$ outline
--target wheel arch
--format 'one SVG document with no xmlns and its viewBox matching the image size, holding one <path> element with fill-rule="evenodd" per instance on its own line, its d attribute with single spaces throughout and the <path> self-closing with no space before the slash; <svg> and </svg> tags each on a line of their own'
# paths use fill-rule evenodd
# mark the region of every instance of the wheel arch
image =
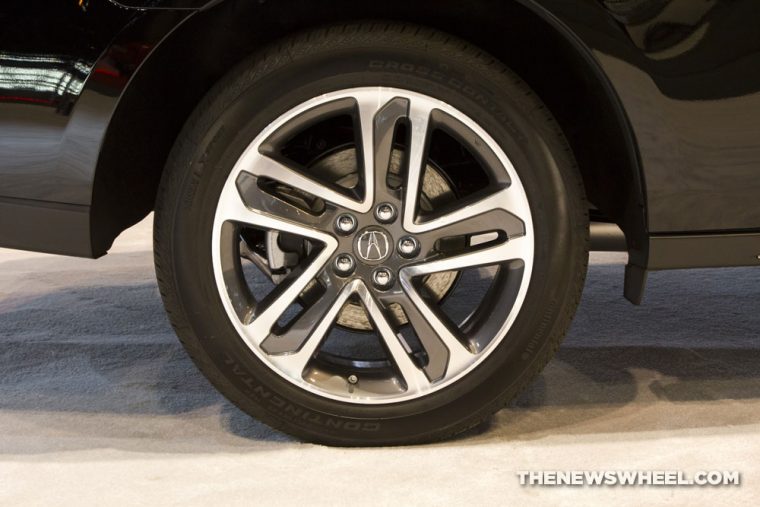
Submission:
<svg viewBox="0 0 760 507">
<path fill-rule="evenodd" d="M 237 2 L 224 0 L 195 13 L 163 40 L 138 70 L 121 97 L 107 128 L 96 168 L 90 214 L 92 244 L 95 256 L 105 253 L 117 235 L 153 210 L 159 180 L 169 153 L 185 121 L 209 88 L 237 62 L 269 43 L 294 32 L 327 24 L 360 19 L 379 19 L 404 21 L 427 25 L 463 38 L 490 52 L 523 77 L 553 112 L 571 145 L 583 177 L 588 198 L 604 218 L 618 224 L 625 234 L 631 261 L 645 267 L 648 247 L 645 186 L 636 141 L 625 111 L 613 87 L 595 57 L 573 29 L 551 11 L 551 0 L 518 0 L 507 2 L 480 0 L 465 3 L 443 0 L 437 4 L 435 15 L 430 15 L 423 2 L 388 0 L 380 9 L 374 2 L 282 0 L 278 2 Z M 584 15 L 599 18 L 607 15 L 597 4 L 586 4 Z M 510 30 L 504 30 L 504 23 L 510 23 Z"/>
</svg>

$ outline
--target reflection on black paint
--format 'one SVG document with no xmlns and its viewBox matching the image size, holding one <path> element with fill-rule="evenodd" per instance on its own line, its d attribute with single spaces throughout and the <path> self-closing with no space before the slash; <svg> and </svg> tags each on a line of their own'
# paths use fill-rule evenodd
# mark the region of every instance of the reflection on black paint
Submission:
<svg viewBox="0 0 760 507">
<path fill-rule="evenodd" d="M 113 104 L 137 65 L 130 57 L 147 52 L 126 42 L 119 44 L 115 38 L 139 13 L 121 8 L 108 1 L 93 1 L 80 5 L 79 0 L 0 0 L 0 197 L 83 205 L 90 203 L 92 177 L 87 166 L 92 165 Z"/>
<path fill-rule="evenodd" d="M 725 229 L 757 229 L 760 224 L 760 140 L 760 0 L 520 0 L 517 4 L 537 2 L 581 40 L 605 72 L 627 112 L 645 175 L 649 232 L 692 232 Z M 102 140 L 125 86 L 149 51 L 190 13 L 155 10 L 151 7 L 198 6 L 206 0 L 89 0 L 84 10 L 77 0 L 0 0 L 0 197 L 88 205 Z M 280 16 L 284 5 L 317 11 L 314 1 L 267 2 L 262 14 L 253 7 L 257 2 L 228 1 L 216 12 Z M 425 2 L 405 2 L 421 23 L 451 22 L 453 32 L 458 20 L 441 20 L 447 9 L 431 14 Z M 330 1 L 346 6 L 341 12 L 370 12 L 366 17 L 382 14 L 372 2 Z M 502 12 L 509 2 L 494 0 L 478 6 Z M 229 19 L 215 18 L 212 9 L 205 14 L 225 27 Z M 149 7 L 145 10 L 129 10 L 122 6 Z M 478 7 L 461 1 L 464 10 Z M 312 15 L 305 18 L 312 22 L 322 18 Z M 178 72 L 194 72 L 194 68 L 181 68 Z M 552 65 L 547 65 L 547 76 L 552 76 Z M 382 5 L 401 3 L 389 0 Z"/>
<path fill-rule="evenodd" d="M 642 59 L 637 59 L 635 54 L 615 55 L 638 66 L 654 79 L 663 94 L 670 98 L 682 100 L 716 100 L 760 93 L 760 66 L 757 62 L 760 54 L 760 2 L 756 0 L 604 0 L 603 4 L 615 20 L 619 22 Z"/>
<path fill-rule="evenodd" d="M 28 55 L 17 53 L 0 52 L 0 101 L 35 104 L 55 107 L 58 113 L 68 115 L 76 99 L 83 89 L 84 83 L 91 69 L 88 65 L 79 59 L 54 55 Z"/>
<path fill-rule="evenodd" d="M 718 0 L 605 0 L 605 4 L 613 16 L 624 25 L 631 39 L 637 47 L 646 53 L 648 57 L 659 60 L 677 57 L 696 47 L 708 31 L 710 24 L 709 14 L 718 4 Z"/>
<path fill-rule="evenodd" d="M 604 0 L 603 5 L 616 21 L 628 43 L 611 48 L 599 43 L 595 48 L 626 109 L 635 132 L 645 174 L 650 232 L 662 233 L 731 230 L 756 230 L 760 225 L 760 208 L 756 205 L 760 191 L 760 47 L 760 2 L 756 0 Z"/>
<path fill-rule="evenodd" d="M 621 2 L 625 4 L 638 4 L 635 14 L 642 14 L 632 17 L 638 21 L 625 23 L 628 32 L 635 44 L 645 52 L 650 58 L 659 60 L 677 57 L 696 47 L 703 38 L 709 29 L 710 23 L 709 13 L 717 6 L 717 0 L 696 1 L 692 0 L 678 0 L 666 2 L 661 0 L 654 2 L 647 2 L 657 5 L 656 9 L 647 9 L 648 16 L 643 15 L 642 9 L 645 4 L 641 2 Z"/>
</svg>

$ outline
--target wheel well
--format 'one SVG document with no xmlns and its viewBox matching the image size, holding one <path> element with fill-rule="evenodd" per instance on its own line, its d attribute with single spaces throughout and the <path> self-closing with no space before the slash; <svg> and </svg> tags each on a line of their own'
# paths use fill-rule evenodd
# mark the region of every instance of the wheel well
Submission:
<svg viewBox="0 0 760 507">
<path fill-rule="evenodd" d="M 618 224 L 625 232 L 630 253 L 644 255 L 646 232 L 643 187 L 635 144 L 626 116 L 604 74 L 583 47 L 552 18 L 529 0 L 502 2 L 491 0 L 458 1 L 442 0 L 436 3 L 434 15 L 430 13 L 429 3 L 418 0 L 386 0 L 381 4 L 367 0 L 291 0 L 248 2 L 226 1 L 192 16 L 152 53 L 123 95 L 111 121 L 103 143 L 94 182 L 91 215 L 93 246 L 97 253 L 104 253 L 122 230 L 140 220 L 153 209 L 157 188 L 168 155 L 184 122 L 209 88 L 236 63 L 267 44 L 294 32 L 326 24 L 359 19 L 398 20 L 428 25 L 464 39 L 492 53 L 526 80 L 556 117 L 575 153 L 589 200 L 602 216 Z"/>
</svg>

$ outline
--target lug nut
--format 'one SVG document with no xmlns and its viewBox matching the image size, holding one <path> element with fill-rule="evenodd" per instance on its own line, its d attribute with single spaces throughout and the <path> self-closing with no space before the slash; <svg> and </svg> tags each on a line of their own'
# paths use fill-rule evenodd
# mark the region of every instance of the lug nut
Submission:
<svg viewBox="0 0 760 507">
<path fill-rule="evenodd" d="M 388 203 L 382 203 L 377 206 L 375 210 L 375 215 L 376 219 L 382 223 L 390 223 L 394 221 L 396 217 L 396 209 L 392 204 Z"/>
<path fill-rule="evenodd" d="M 335 226 L 336 229 L 339 233 L 347 235 L 350 234 L 355 230 L 357 226 L 357 222 L 355 218 L 351 215 L 347 214 L 342 214 L 336 219 Z"/>
<path fill-rule="evenodd" d="M 420 247 L 419 242 L 415 238 L 410 236 L 407 236 L 400 239 L 398 243 L 398 250 L 401 255 L 406 258 L 411 258 L 417 255 Z"/>
<path fill-rule="evenodd" d="M 350 255 L 346 254 L 342 254 L 337 256 L 334 263 L 335 270 L 338 275 L 343 276 L 348 276 L 354 271 L 355 265 L 354 259 Z"/>
<path fill-rule="evenodd" d="M 373 273 L 372 278 L 375 285 L 377 289 L 382 290 L 388 289 L 392 285 L 393 281 L 393 275 L 389 269 L 382 267 L 376 269 Z"/>
</svg>

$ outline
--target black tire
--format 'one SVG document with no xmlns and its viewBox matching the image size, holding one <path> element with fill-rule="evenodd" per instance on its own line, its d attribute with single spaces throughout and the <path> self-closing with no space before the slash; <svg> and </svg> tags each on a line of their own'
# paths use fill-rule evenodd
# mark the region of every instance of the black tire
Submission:
<svg viewBox="0 0 760 507">
<path fill-rule="evenodd" d="M 162 297 L 173 327 L 193 360 L 218 390 L 249 415 L 300 439 L 334 445 L 389 445 L 419 443 L 442 440 L 481 423 L 512 400 L 538 374 L 554 354 L 570 324 L 582 292 L 588 259 L 588 208 L 570 148 L 549 111 L 523 81 L 494 58 L 465 42 L 433 30 L 405 24 L 367 22 L 317 29 L 280 42 L 238 65 L 209 92 L 180 133 L 163 175 L 156 205 L 154 239 L 156 272 Z M 267 367 L 244 345 L 225 312 L 215 284 L 209 242 L 218 197 L 231 168 L 249 142 L 274 119 L 294 105 L 334 89 L 378 85 L 406 88 L 443 100 L 476 119 L 503 148 L 512 161 L 528 196 L 535 229 L 534 270 L 524 304 L 506 338 L 480 366 L 450 386 L 419 399 L 391 405 L 357 406 L 314 395 L 287 382 Z"/>
</svg>

